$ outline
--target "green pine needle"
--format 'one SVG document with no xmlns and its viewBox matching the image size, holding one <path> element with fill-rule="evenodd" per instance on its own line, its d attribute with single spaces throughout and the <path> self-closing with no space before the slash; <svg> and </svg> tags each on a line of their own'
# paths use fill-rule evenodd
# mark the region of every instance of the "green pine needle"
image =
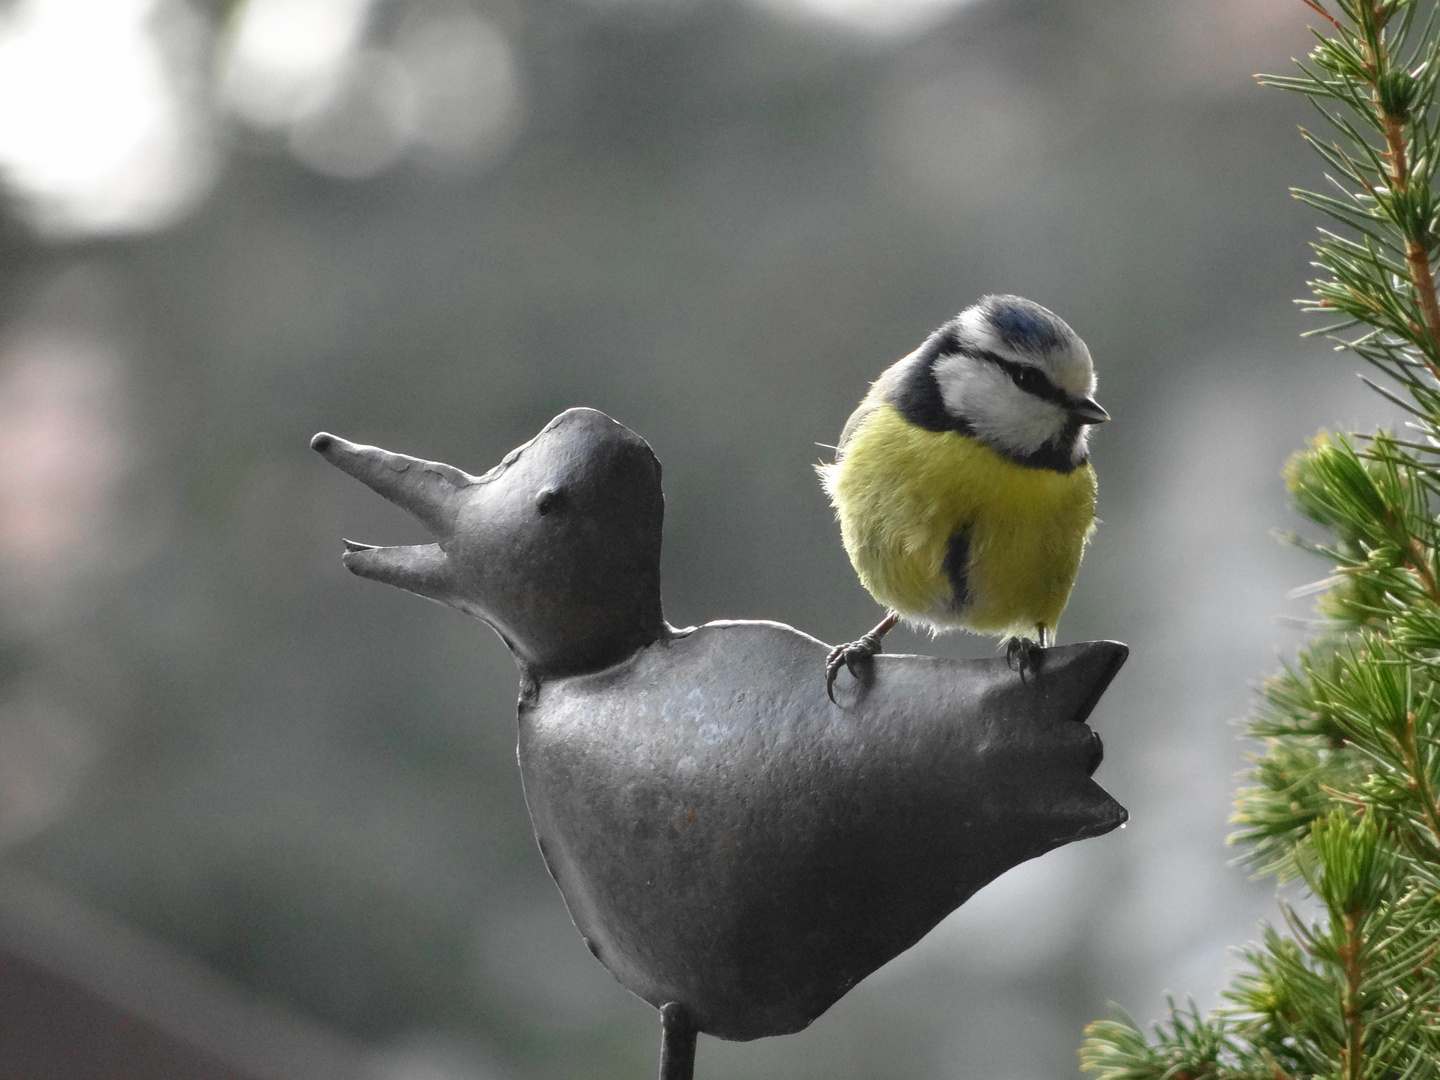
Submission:
<svg viewBox="0 0 1440 1080">
<path fill-rule="evenodd" d="M 1319 276 L 1301 307 L 1328 319 L 1322 332 L 1365 362 L 1377 377 L 1365 381 L 1410 418 L 1408 435 L 1322 432 L 1286 466 L 1285 477 L 1296 506 L 1326 537 L 1290 539 L 1329 564 L 1317 593 L 1318 637 L 1266 685 L 1245 733 L 1259 744 L 1235 801 L 1233 842 L 1256 874 L 1303 883 L 1325 914 L 1316 924 L 1281 903 L 1282 928 L 1265 927 L 1219 1009 L 1208 1016 L 1169 1003 L 1167 1017 L 1148 1034 L 1123 1012 L 1088 1026 L 1080 1055 L 1083 1070 L 1107 1080 L 1440 1080 L 1440 517 L 1440 299 L 1435 295 L 1440 256 L 1440 0 L 1300 0 L 1315 18 L 1316 47 L 1291 76 L 1261 76 L 1262 84 L 1303 95 L 1318 109 L 1326 136 L 1301 131 L 1329 171 L 1329 193 L 1295 190 L 1296 198 L 1331 221 L 1312 248 Z"/>
</svg>

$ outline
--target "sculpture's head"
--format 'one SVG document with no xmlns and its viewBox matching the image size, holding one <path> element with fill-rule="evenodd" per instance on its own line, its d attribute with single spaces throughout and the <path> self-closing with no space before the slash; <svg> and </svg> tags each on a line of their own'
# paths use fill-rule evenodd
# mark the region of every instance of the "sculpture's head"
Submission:
<svg viewBox="0 0 1440 1080">
<path fill-rule="evenodd" d="M 345 566 L 357 575 L 390 584 L 459 609 L 485 621 L 497 631 L 529 674 L 543 678 L 596 670 L 617 662 L 666 632 L 660 604 L 659 573 L 663 511 L 660 464 L 644 439 L 599 411 L 575 407 L 554 418 L 534 439 L 511 452 L 494 468 L 479 478 L 448 466 L 345 441 L 327 433 L 316 434 L 310 445 L 324 457 L 418 519 L 438 542 L 410 547 L 378 547 L 346 541 Z"/>
</svg>

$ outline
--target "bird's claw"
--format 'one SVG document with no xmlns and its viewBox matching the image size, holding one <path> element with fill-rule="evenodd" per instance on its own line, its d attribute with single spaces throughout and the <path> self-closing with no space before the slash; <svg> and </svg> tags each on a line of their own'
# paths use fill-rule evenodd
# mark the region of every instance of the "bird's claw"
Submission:
<svg viewBox="0 0 1440 1080">
<path fill-rule="evenodd" d="M 866 664 L 878 653 L 882 651 L 882 644 L 879 636 L 871 632 L 856 641 L 838 645 L 831 649 L 826 658 L 826 684 L 827 694 L 832 702 L 836 702 L 833 691 L 833 687 L 840 670 L 843 666 L 859 682 L 862 678 L 862 673 L 855 668 L 857 663 Z"/>
<path fill-rule="evenodd" d="M 1045 650 L 1044 646 L 1031 639 L 1022 637 L 1011 637 L 1006 644 L 1006 664 L 1013 670 L 1019 672 L 1022 677 L 1028 672 L 1038 672 Z"/>
</svg>

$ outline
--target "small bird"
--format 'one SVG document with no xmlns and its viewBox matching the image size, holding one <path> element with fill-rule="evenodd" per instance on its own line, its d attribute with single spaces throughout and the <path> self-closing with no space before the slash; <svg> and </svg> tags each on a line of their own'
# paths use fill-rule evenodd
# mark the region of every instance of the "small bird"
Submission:
<svg viewBox="0 0 1440 1080">
<path fill-rule="evenodd" d="M 922 345 L 881 374 L 843 428 L 834 462 L 816 466 L 841 524 L 843 544 L 864 587 L 888 610 L 884 620 L 859 640 L 838 646 L 826 658 L 826 686 L 830 697 L 841 666 L 852 673 L 881 650 L 881 638 L 902 619 L 937 633 L 959 628 L 1006 638 L 1010 662 L 1023 670 L 1038 660 L 1035 648 L 1046 649 L 1068 600 L 1085 545 L 1094 529 L 1097 484 L 1088 449 L 1089 428 L 1110 418 L 1094 398 L 1095 377 L 1089 348 L 1061 318 L 1037 303 L 1012 295 L 987 295 L 932 333 Z"/>
</svg>

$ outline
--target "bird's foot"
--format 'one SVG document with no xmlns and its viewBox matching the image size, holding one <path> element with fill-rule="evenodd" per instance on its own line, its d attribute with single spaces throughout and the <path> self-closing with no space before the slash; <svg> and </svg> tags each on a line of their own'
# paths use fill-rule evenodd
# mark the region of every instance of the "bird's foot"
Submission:
<svg viewBox="0 0 1440 1080">
<path fill-rule="evenodd" d="M 858 681 L 862 677 L 856 666 L 868 664 L 876 654 L 882 651 L 881 635 L 872 630 L 856 641 L 838 645 L 831 649 L 826 660 L 826 689 L 831 701 L 835 702 L 833 687 L 839 672 L 843 666 Z"/>
<path fill-rule="evenodd" d="M 1038 672 L 1045 650 L 1045 644 L 1023 637 L 1011 637 L 1006 644 L 1006 658 L 1008 666 L 1021 674 L 1022 678 L 1028 672 Z"/>
</svg>

